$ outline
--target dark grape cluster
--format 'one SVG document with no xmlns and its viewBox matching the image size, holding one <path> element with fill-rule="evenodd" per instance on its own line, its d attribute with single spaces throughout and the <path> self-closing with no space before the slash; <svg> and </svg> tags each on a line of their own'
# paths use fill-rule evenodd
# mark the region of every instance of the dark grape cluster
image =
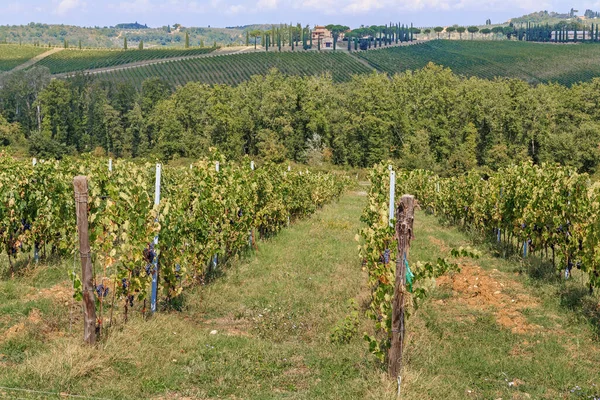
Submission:
<svg viewBox="0 0 600 400">
<path fill-rule="evenodd" d="M 145 259 L 148 263 L 152 263 L 153 262 L 156 255 L 153 242 L 152 242 L 148 244 L 148 245 L 144 250 L 143 254 Z"/>
<path fill-rule="evenodd" d="M 383 253 L 380 257 L 380 262 L 384 264 L 388 264 L 390 260 L 390 249 L 385 249 Z"/>
<path fill-rule="evenodd" d="M 31 223 L 24 219 L 22 219 L 21 222 L 23 229 L 23 231 L 27 231 L 31 230 Z"/>
<path fill-rule="evenodd" d="M 96 286 L 96 292 L 98 297 L 100 298 L 104 298 L 107 296 L 109 292 L 109 288 L 104 286 L 105 285 L 101 284 Z"/>
</svg>

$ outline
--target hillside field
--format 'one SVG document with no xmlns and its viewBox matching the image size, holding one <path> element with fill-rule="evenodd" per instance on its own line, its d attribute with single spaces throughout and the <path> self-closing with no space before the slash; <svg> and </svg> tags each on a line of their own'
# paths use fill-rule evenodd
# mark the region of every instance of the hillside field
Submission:
<svg viewBox="0 0 600 400">
<path fill-rule="evenodd" d="M 600 76 L 600 46 L 595 44 L 564 45 L 502 41 L 471 41 L 435 40 L 413 46 L 386 48 L 357 53 L 363 59 L 380 71 L 392 74 L 422 68 L 431 62 L 448 68 L 460 75 L 492 79 L 496 77 L 519 78 L 531 83 L 539 83 L 556 82 L 568 86 L 581 81 L 587 81 Z"/>
<path fill-rule="evenodd" d="M 214 48 L 119 50 L 90 50 L 64 49 L 39 60 L 35 65 L 49 68 L 51 74 L 64 74 L 91 71 L 102 68 L 110 70 L 97 72 L 100 79 L 116 82 L 128 81 L 139 88 L 144 80 L 151 77 L 160 77 L 174 86 L 182 85 L 190 81 L 197 81 L 209 84 L 238 84 L 254 75 L 264 75 L 270 68 L 276 68 L 285 74 L 306 76 L 331 73 L 336 82 L 348 81 L 352 75 L 369 73 L 374 70 L 390 74 L 420 69 L 431 63 L 449 68 L 457 74 L 469 77 L 474 76 L 487 79 L 502 78 L 518 78 L 533 84 L 554 82 L 569 86 L 579 82 L 589 81 L 600 76 L 600 46 L 593 44 L 561 45 L 524 42 L 467 40 L 433 40 L 414 45 L 376 49 L 348 54 L 344 49 L 337 52 L 265 52 L 222 55 L 218 57 L 191 59 L 176 59 L 180 57 L 194 57 L 210 53 Z M 29 46 L 0 45 L 0 71 L 7 71 L 48 49 Z M 154 60 L 170 61 L 166 63 L 151 62 L 148 66 L 137 64 Z M 130 64 L 130 68 L 118 68 Z"/>
<path fill-rule="evenodd" d="M 53 54 L 36 63 L 37 66 L 47 67 L 52 74 L 90 70 L 133 63 L 142 61 L 196 56 L 211 53 L 215 48 L 191 48 L 187 49 L 148 49 L 140 50 L 136 49 L 128 50 L 86 50 L 66 49 Z"/>
<path fill-rule="evenodd" d="M 8 71 L 38 55 L 43 53 L 49 49 L 46 48 L 36 47 L 28 45 L 29 46 L 22 46 L 11 44 L 0 44 L 0 71 Z"/>
<path fill-rule="evenodd" d="M 332 53 L 304 52 L 269 52 L 263 53 L 238 54 L 183 60 L 125 69 L 118 69 L 108 72 L 98 73 L 99 79 L 116 82 L 130 82 L 139 88 L 144 80 L 154 77 L 158 77 L 168 82 L 173 86 L 183 85 L 191 81 L 197 81 L 209 84 L 227 84 L 234 85 L 247 80 L 254 75 L 265 75 L 270 69 L 275 68 L 287 75 L 314 76 L 330 72 L 335 82 L 348 81 L 353 74 L 363 74 L 373 71 L 353 57 L 343 52 Z"/>
</svg>

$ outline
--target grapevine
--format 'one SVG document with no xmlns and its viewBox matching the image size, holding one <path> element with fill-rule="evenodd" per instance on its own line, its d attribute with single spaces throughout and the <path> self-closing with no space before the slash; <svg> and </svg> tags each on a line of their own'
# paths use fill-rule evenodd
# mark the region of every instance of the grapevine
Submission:
<svg viewBox="0 0 600 400">
<path fill-rule="evenodd" d="M 348 177 L 307 171 L 287 171 L 284 166 L 267 163 L 252 171 L 248 161 L 241 164 L 230 163 L 216 154 L 212 160 L 201 160 L 188 167 L 163 167 L 161 203 L 154 206 L 154 164 L 118 160 L 113 163 L 113 171 L 108 170 L 106 161 L 89 157 L 32 163 L 0 155 L 0 237 L 1 251 L 7 254 L 10 261 L 29 257 L 34 246 L 42 249 L 42 259 L 47 251 L 62 256 L 74 253 L 77 249 L 73 179 L 77 174 L 88 177 L 88 211 L 90 242 L 95 270 L 95 292 L 101 309 L 107 310 L 109 297 L 114 296 L 122 306 L 126 317 L 129 309 L 137 304 L 144 304 L 149 295 L 152 270 L 151 264 L 157 257 L 160 267 L 160 291 L 163 304 L 168 304 L 194 283 L 205 281 L 211 262 L 216 255 L 220 265 L 249 247 L 249 236 L 256 228 L 262 236 L 273 234 L 287 224 L 288 216 L 293 219 L 310 215 L 327 202 L 339 197 L 347 185 Z M 156 249 L 152 241 L 157 234 L 161 238 Z M 215 170 L 215 160 L 221 161 L 220 171 Z"/>
</svg>

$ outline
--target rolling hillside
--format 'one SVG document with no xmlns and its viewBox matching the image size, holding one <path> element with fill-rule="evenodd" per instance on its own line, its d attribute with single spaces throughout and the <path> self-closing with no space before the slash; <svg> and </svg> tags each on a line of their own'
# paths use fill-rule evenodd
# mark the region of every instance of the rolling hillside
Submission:
<svg viewBox="0 0 600 400">
<path fill-rule="evenodd" d="M 139 88 L 144 80 L 151 77 L 160 77 L 175 86 L 184 84 L 190 81 L 198 81 L 211 84 L 237 84 L 257 74 L 265 74 L 270 68 L 276 68 L 286 74 L 297 75 L 318 75 L 330 72 L 336 82 L 349 80 L 353 74 L 369 73 L 374 70 L 391 74 L 420 69 L 431 62 L 449 68 L 459 75 L 493 79 L 497 77 L 518 78 L 534 84 L 556 82 L 568 86 L 600 77 L 600 46 L 592 44 L 562 45 L 507 41 L 434 40 L 411 46 L 392 47 L 348 54 L 343 50 L 336 52 L 271 52 L 267 53 L 244 49 L 237 51 L 223 49 L 223 55 L 206 57 L 214 48 L 122 50 L 87 50 L 65 49 L 49 55 L 36 62 L 36 66 L 48 67 L 51 73 L 61 78 L 76 72 L 91 72 L 101 79 L 116 82 L 129 81 Z M 0 45 L 0 71 L 7 71 L 42 53 L 48 49 L 30 46 Z"/>
<path fill-rule="evenodd" d="M 524 42 L 494 41 L 460 41 L 436 40 L 413 46 L 386 48 L 357 53 L 363 59 L 380 71 L 392 74 L 422 68 L 431 62 L 450 68 L 457 74 L 491 79 L 498 77 L 520 78 L 531 83 L 557 82 L 569 86 L 577 82 L 590 80 L 600 76 L 600 46 L 592 44 L 578 45 L 561 45 Z"/>
<path fill-rule="evenodd" d="M 43 48 L 31 46 L 22 46 L 11 44 L 0 44 L 0 71 L 8 71 L 19 65 L 24 63 L 32 58 L 41 54 L 47 51 L 47 48 Z"/>
<path fill-rule="evenodd" d="M 280 53 L 271 52 L 267 53 L 258 53 L 238 54 L 173 61 L 132 68 L 123 68 L 97 74 L 100 79 L 116 82 L 128 81 L 139 88 L 144 80 L 153 77 L 159 77 L 174 86 L 183 85 L 188 82 L 195 81 L 211 84 L 229 84 L 234 85 L 249 79 L 252 75 L 265 75 L 271 68 L 276 68 L 284 74 L 306 76 L 321 75 L 330 72 L 335 82 L 348 81 L 353 74 L 369 73 L 372 69 L 368 67 L 355 58 L 343 52 L 331 53 L 305 52 L 284 52 Z"/>
<path fill-rule="evenodd" d="M 80 71 L 128 64 L 147 60 L 166 59 L 180 57 L 190 57 L 207 54 L 213 51 L 215 48 L 191 48 L 187 49 L 165 49 L 123 50 L 76 50 L 67 49 L 51 55 L 37 63 L 38 66 L 48 67 L 51 73 L 55 74 Z"/>
</svg>

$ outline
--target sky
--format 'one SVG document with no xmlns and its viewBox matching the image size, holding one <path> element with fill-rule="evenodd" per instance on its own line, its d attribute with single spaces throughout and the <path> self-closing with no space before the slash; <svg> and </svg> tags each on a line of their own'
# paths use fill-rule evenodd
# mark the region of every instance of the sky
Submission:
<svg viewBox="0 0 600 400">
<path fill-rule="evenodd" d="M 178 23 L 184 26 L 205 26 L 220 27 L 246 25 L 257 23 L 275 23 L 328 24 L 332 23 L 346 25 L 353 28 L 362 25 L 385 24 L 391 22 L 405 23 L 419 26 L 484 24 L 488 18 L 497 23 L 535 11 L 546 10 L 566 13 L 573 7 L 582 13 L 589 8 L 600 12 L 600 0 L 577 0 L 572 3 L 562 0 L 0 0 L 0 25 L 17 25 L 32 22 L 86 26 L 110 26 L 126 22 L 138 22 L 153 27 L 158 27 Z"/>
</svg>

